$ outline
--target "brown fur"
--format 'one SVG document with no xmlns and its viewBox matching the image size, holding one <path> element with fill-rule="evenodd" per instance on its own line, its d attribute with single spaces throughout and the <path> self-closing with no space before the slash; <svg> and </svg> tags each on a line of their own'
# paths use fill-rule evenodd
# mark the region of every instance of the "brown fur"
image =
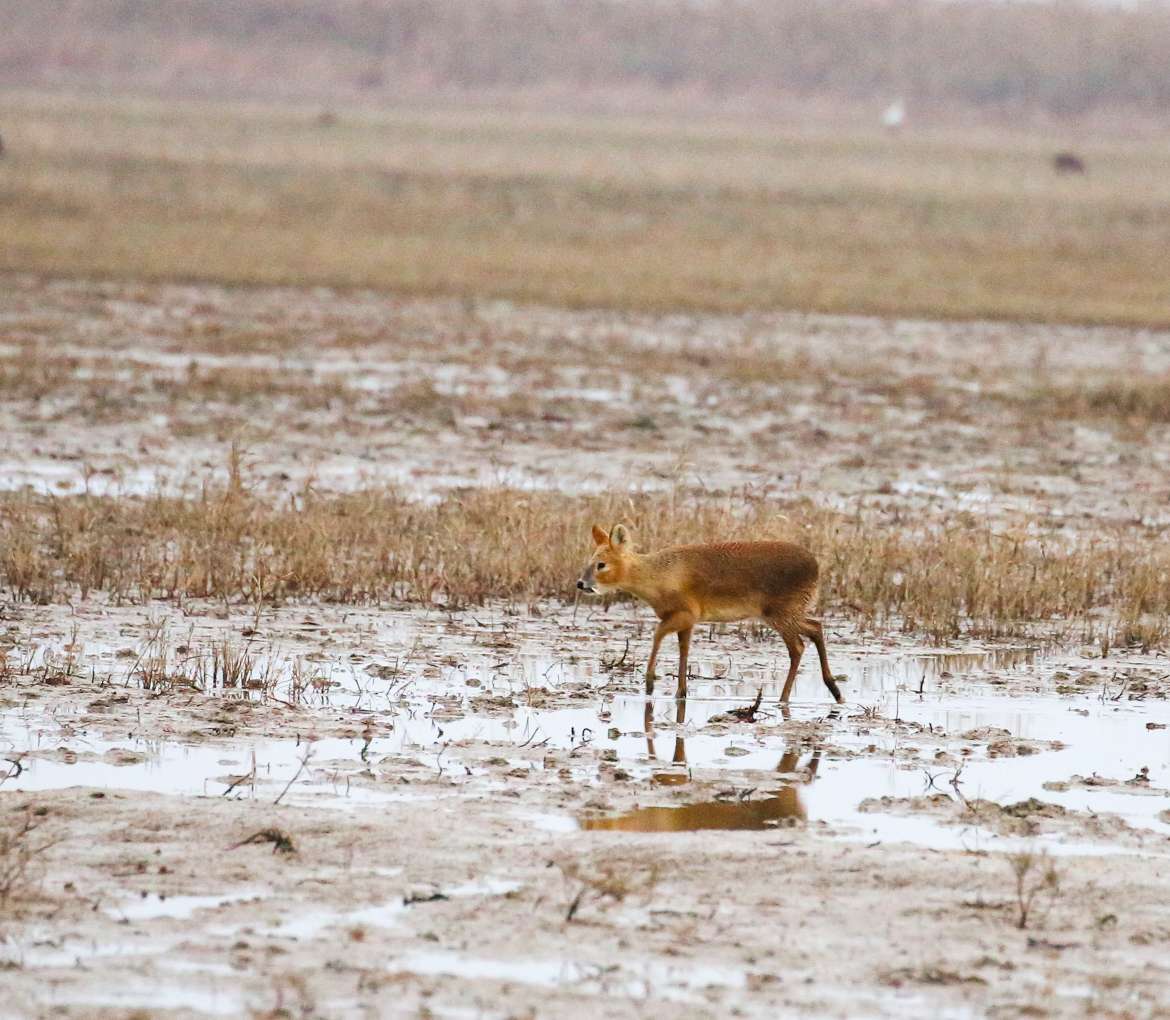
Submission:
<svg viewBox="0 0 1170 1020">
<path fill-rule="evenodd" d="M 622 590 L 646 601 L 660 618 L 646 670 L 646 692 L 652 694 L 659 646 L 666 635 L 677 632 L 680 650 L 678 697 L 686 697 L 686 663 L 694 624 L 760 618 L 780 632 L 789 651 L 790 667 L 780 700 L 788 702 L 807 637 L 816 643 L 824 683 L 839 704 L 843 699 L 829 668 L 821 623 L 807 614 L 817 596 L 818 564 L 812 554 L 795 544 L 783 542 L 742 542 L 680 546 L 645 555 L 634 552 L 625 527 L 617 524 L 609 534 L 595 524 L 592 534 L 597 547 L 577 586 L 590 591 Z"/>
</svg>

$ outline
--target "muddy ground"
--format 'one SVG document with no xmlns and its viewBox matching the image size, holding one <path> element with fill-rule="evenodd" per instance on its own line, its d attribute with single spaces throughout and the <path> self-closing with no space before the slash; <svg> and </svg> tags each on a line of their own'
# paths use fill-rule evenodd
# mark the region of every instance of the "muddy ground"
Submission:
<svg viewBox="0 0 1170 1020">
<path fill-rule="evenodd" d="M 521 307 L 501 302 L 402 300 L 379 294 L 311 289 L 120 284 L 5 276 L 0 291 L 0 365 L 5 386 L 0 423 L 7 442 L 0 485 L 66 492 L 189 491 L 215 472 L 222 477 L 232 441 L 243 449 L 249 480 L 273 488 L 344 490 L 388 483 L 423 498 L 460 485 L 506 485 L 572 491 L 687 487 L 714 493 L 744 488 L 848 506 L 861 498 L 906 512 L 958 508 L 998 517 L 1017 515 L 1090 528 L 1102 522 L 1166 524 L 1170 487 L 1170 428 L 1164 421 L 1093 415 L 1071 418 L 1060 388 L 1155 377 L 1170 370 L 1170 332 L 1003 323 L 940 323 L 790 314 L 645 316 Z"/>
<path fill-rule="evenodd" d="M 773 703 L 781 649 L 743 629 L 724 627 L 700 643 L 684 718 L 667 692 L 648 702 L 621 650 L 646 644 L 645 614 L 630 606 L 515 616 L 500 606 L 462 614 L 298 606 L 255 616 L 212 606 L 107 607 L 92 601 L 76 608 L 11 606 L 7 626 L 39 650 L 0 686 L 4 823 L 35 822 L 27 865 L 4 910 L 4 965 L 12 1015 L 571 1016 L 640 1016 L 665 1007 L 684 1015 L 1157 1016 L 1168 990 L 1170 824 L 1156 817 L 1166 804 L 1170 675 L 1159 657 L 1025 647 L 924 650 L 908 638 L 878 640 L 833 623 L 834 668 L 845 674 L 849 705 L 835 710 L 810 667 L 786 716 Z M 251 650 L 251 682 L 238 689 L 193 690 L 191 664 L 225 638 Z M 1025 929 L 1013 866 L 1033 854 L 1021 895 L 1034 898 Z M 770 693 L 753 722 L 734 718 L 761 683 Z M 297 670 L 314 670 L 315 683 L 292 684 Z M 165 669 L 150 659 L 168 647 Z"/>
<path fill-rule="evenodd" d="M 6 994 L 0 1014 L 18 1016 L 649 1016 L 1156 1016 L 1170 999 L 1170 668 L 1161 652 L 1071 643 L 1069 627 L 1012 643 L 966 640 L 942 649 L 892 629 L 870 634 L 831 614 L 826 620 L 833 670 L 845 675 L 846 706 L 834 708 L 808 661 L 787 714 L 774 704 L 786 662 L 781 643 L 749 626 L 702 627 L 696 634 L 689 701 L 681 712 L 664 675 L 653 700 L 641 694 L 651 615 L 634 605 L 492 604 L 456 612 L 398 605 L 111 604 L 101 593 L 51 606 L 5 601 L 0 610 L 0 961 Z M 5 488 L 112 494 L 187 491 L 223 476 L 232 442 L 244 451 L 249 483 L 272 493 L 390 483 L 423 500 L 460 485 L 511 485 L 577 491 L 634 487 L 778 491 L 847 507 L 861 498 L 904 512 L 962 508 L 991 519 L 1059 519 L 1086 535 L 1106 521 L 1154 529 L 1166 520 L 1170 431 L 1157 421 L 1062 417 L 1032 394 L 1092 379 L 1103 361 L 1140 376 L 1170 368 L 1167 333 L 792 316 L 639 317 L 321 291 L 105 284 L 9 277 L 0 293 Z"/>
</svg>

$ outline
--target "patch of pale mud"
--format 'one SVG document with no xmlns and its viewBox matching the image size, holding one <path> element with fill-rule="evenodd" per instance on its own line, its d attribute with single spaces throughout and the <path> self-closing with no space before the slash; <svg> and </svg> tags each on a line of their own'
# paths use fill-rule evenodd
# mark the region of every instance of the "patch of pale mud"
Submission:
<svg viewBox="0 0 1170 1020">
<path fill-rule="evenodd" d="M 296 804 L 263 801 L 73 790 L 6 796 L 0 822 L 34 813 L 44 824 L 35 877 L 5 906 L 3 951 L 7 1008 L 16 1016 L 95 1016 L 101 1009 L 212 1015 L 290 1011 L 311 1015 L 418 1013 L 636 1017 L 660 1007 L 682 1017 L 807 1015 L 927 1017 L 1029 1012 L 1072 1016 L 1162 1002 L 1170 990 L 1161 961 L 1170 925 L 1162 868 L 1142 856 L 1116 862 L 1090 857 L 1061 858 L 1060 894 L 1022 930 L 1016 927 L 1014 873 L 1000 856 L 827 842 L 814 830 L 677 832 L 551 831 L 525 822 L 549 803 L 547 787 L 525 785 L 520 798 L 474 795 L 456 801 L 402 802 L 341 816 Z M 615 784 L 609 796 L 630 809 L 629 784 Z M 858 918 L 882 918 L 882 940 Z"/>
<path fill-rule="evenodd" d="M 1136 829 L 1118 816 L 1070 809 L 1033 798 L 1007 804 L 981 799 L 968 800 L 939 793 L 925 796 L 905 798 L 884 797 L 864 799 L 858 806 L 860 813 L 877 812 L 899 815 L 928 815 L 946 824 L 979 828 L 1004 837 L 1035 837 L 1054 834 L 1067 841 L 1087 842 L 1102 841 L 1114 846 L 1137 847 L 1165 852 L 1170 851 L 1170 836 Z"/>
<path fill-rule="evenodd" d="M 76 750 L 63 746 L 50 749 L 34 749 L 21 752 L 22 759 L 38 760 L 56 762 L 69 765 L 97 763 L 119 766 L 128 766 L 140 764 L 147 760 L 147 755 L 140 751 L 117 747 L 111 748 L 100 753 L 87 750 Z"/>
<path fill-rule="evenodd" d="M 984 746 L 988 757 L 993 758 L 1006 758 L 1028 756 L 1046 751 L 1061 750 L 1064 746 L 1062 742 L 1055 740 L 1046 741 L 1016 737 L 1007 729 L 996 727 L 984 727 L 968 731 L 959 736 L 965 742 Z"/>
<path fill-rule="evenodd" d="M 1066 792 L 1072 790 L 1100 790 L 1144 796 L 1170 797 L 1170 791 L 1151 784 L 1149 767 L 1144 767 L 1129 779 L 1115 779 L 1094 774 L 1089 776 L 1074 775 L 1066 780 L 1053 780 L 1045 783 L 1042 788 L 1051 792 Z"/>
</svg>

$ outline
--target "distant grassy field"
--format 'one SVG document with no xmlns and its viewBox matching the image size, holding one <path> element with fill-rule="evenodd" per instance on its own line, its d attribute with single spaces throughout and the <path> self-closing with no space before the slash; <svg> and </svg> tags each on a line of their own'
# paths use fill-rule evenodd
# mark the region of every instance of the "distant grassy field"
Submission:
<svg viewBox="0 0 1170 1020">
<path fill-rule="evenodd" d="M 8 152 L 0 162 L 0 269 L 103 277 L 368 286 L 405 292 L 500 296 L 571 306 L 733 311 L 772 308 L 948 317 L 992 317 L 1144 324 L 1170 324 L 1170 141 L 1076 145 L 1089 166 L 1088 176 L 1056 178 L 1048 158 L 1068 140 L 983 136 L 796 135 L 761 126 L 567 118 L 522 114 L 344 110 L 322 117 L 317 109 L 101 100 L 10 93 L 0 96 L 0 130 Z"/>
</svg>

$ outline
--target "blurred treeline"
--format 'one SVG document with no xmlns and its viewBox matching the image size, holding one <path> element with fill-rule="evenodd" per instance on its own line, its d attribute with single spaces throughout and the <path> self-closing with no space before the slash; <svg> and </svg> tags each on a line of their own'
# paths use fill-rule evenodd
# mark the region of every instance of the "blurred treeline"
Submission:
<svg viewBox="0 0 1170 1020">
<path fill-rule="evenodd" d="M 482 96 L 607 106 L 680 101 L 790 111 L 810 102 L 866 110 L 901 96 L 915 112 L 942 116 L 949 112 L 1060 118 L 1128 111 L 1159 118 L 1170 108 L 1170 6 L 1160 1 L 1122 5 L 1061 0 L 1029 2 L 906 0 L 383 0 L 0 0 L 0 86 L 99 88 L 185 95 L 320 99 L 364 96 L 373 100 Z"/>
</svg>

